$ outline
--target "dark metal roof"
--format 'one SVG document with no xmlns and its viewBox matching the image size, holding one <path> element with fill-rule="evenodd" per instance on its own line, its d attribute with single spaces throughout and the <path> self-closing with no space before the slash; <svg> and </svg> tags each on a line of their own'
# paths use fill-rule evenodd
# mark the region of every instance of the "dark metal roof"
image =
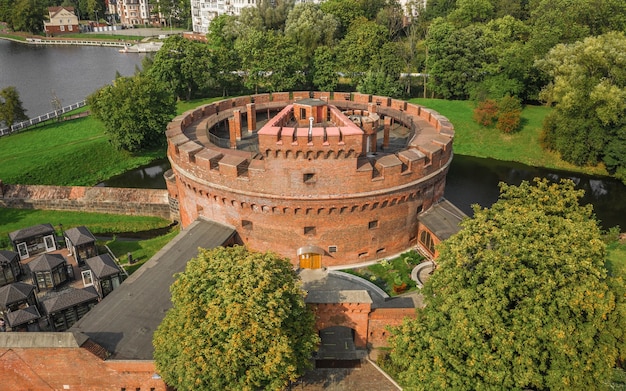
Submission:
<svg viewBox="0 0 626 391">
<path fill-rule="evenodd" d="M 421 214 L 418 217 L 419 222 L 425 226 L 438 238 L 443 241 L 458 232 L 461 228 L 459 225 L 462 220 L 468 216 L 450 202 L 444 199 Z"/>
<path fill-rule="evenodd" d="M 98 300 L 99 297 L 97 292 L 94 287 L 90 286 L 90 287 L 79 289 L 71 288 L 63 291 L 51 298 L 42 301 L 41 304 L 44 311 L 47 315 L 87 302 Z"/>
<path fill-rule="evenodd" d="M 46 253 L 39 256 L 32 261 L 27 264 L 32 272 L 41 272 L 50 271 L 55 268 L 62 264 L 67 263 L 63 255 L 57 254 Z"/>
<path fill-rule="evenodd" d="M 27 299 L 31 295 L 35 288 L 35 286 L 28 284 L 20 282 L 16 282 L 5 286 L 0 287 L 0 306 L 6 307 L 11 304 Z"/>
<path fill-rule="evenodd" d="M 94 274 L 98 279 L 109 276 L 117 274 L 121 272 L 120 268 L 118 266 L 111 256 L 107 253 L 90 258 L 85 261 L 87 266 Z"/>
<path fill-rule="evenodd" d="M 78 226 L 80 227 L 70 228 L 64 232 L 64 236 L 68 238 L 74 246 L 76 246 L 91 243 L 95 243 L 96 239 L 92 233 L 91 233 L 87 227 L 83 226 Z"/>
<path fill-rule="evenodd" d="M 187 262 L 198 254 L 198 248 L 212 248 L 225 244 L 235 233 L 234 228 L 205 220 L 197 220 L 175 238 L 105 298 L 73 326 L 70 330 L 84 333 L 92 340 L 106 349 L 111 353 L 111 359 L 153 360 L 152 335 L 163 319 L 167 310 L 171 307 L 171 296 L 169 288 L 174 281 L 174 274 L 184 271 Z"/>
<path fill-rule="evenodd" d="M 31 321 L 39 319 L 41 316 L 36 306 L 29 306 L 29 307 L 15 311 L 9 312 L 6 315 L 8 323 L 10 327 L 16 327 L 27 323 Z"/>
<path fill-rule="evenodd" d="M 19 254 L 15 252 L 6 250 L 0 250 L 0 265 L 8 264 L 16 260 L 19 260 Z"/>
<path fill-rule="evenodd" d="M 18 230 L 9 233 L 9 236 L 12 242 L 22 241 L 26 239 L 38 236 L 52 234 L 56 233 L 55 232 L 54 228 L 51 224 L 47 223 L 45 224 L 41 224 Z"/>
</svg>

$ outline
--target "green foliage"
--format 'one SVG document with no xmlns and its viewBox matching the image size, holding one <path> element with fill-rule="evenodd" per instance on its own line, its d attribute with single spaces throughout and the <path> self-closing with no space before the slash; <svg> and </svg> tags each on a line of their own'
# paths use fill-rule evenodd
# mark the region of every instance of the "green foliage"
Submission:
<svg viewBox="0 0 626 391">
<path fill-rule="evenodd" d="M 164 43 L 161 49 L 156 53 L 150 67 L 145 71 L 148 77 L 153 78 L 163 84 L 168 86 L 178 99 L 188 100 L 195 96 L 199 90 L 200 91 L 207 86 L 210 75 L 211 58 L 209 48 L 206 44 L 186 39 L 179 35 L 175 35 L 168 38 Z"/>
<path fill-rule="evenodd" d="M 520 100 L 518 98 L 507 95 L 498 101 L 498 116 L 496 124 L 497 129 L 505 133 L 511 133 L 516 131 L 519 129 L 521 122 L 521 116 L 522 108 Z"/>
<path fill-rule="evenodd" d="M 148 76 L 138 74 L 132 77 L 121 77 L 116 79 L 113 85 L 105 86 L 88 97 L 88 103 L 91 107 L 93 116 L 104 123 L 106 133 L 109 137 L 111 142 L 116 148 L 133 152 L 152 147 L 164 145 L 166 140 L 164 135 L 167 124 L 174 117 L 176 108 L 174 98 L 164 84 Z"/>
<path fill-rule="evenodd" d="M 489 209 L 474 208 L 474 217 L 463 222 L 463 229 L 441 245 L 437 271 L 424 286 L 426 307 L 418 310 L 417 318 L 408 320 L 393 331 L 390 369 L 396 371 L 401 383 L 410 389 L 489 390 L 544 390 L 603 389 L 618 358 L 623 358 L 625 309 L 623 283 L 608 276 L 604 264 L 606 249 L 591 207 L 578 205 L 582 192 L 575 189 L 571 180 L 552 185 L 545 180 L 537 180 L 534 186 L 525 181 L 519 186 L 501 185 L 500 199 Z"/>
<path fill-rule="evenodd" d="M 543 139 L 546 146 L 559 152 L 564 159 L 577 165 L 593 165 L 603 161 L 612 173 L 626 167 L 626 109 L 626 59 L 622 54 L 626 49 L 626 36 L 622 33 L 613 32 L 596 37 L 589 37 L 583 41 L 568 45 L 559 45 L 552 49 L 546 58 L 537 62 L 538 66 L 553 78 L 553 82 L 544 88 L 540 97 L 549 103 L 555 102 L 555 109 L 545 121 Z"/>
<path fill-rule="evenodd" d="M 397 98 L 402 96 L 403 88 L 402 84 L 398 81 L 396 77 L 381 71 L 368 71 L 357 86 L 357 91 L 361 93 L 388 96 Z"/>
<path fill-rule="evenodd" d="M 47 17 L 46 3 L 40 0 L 16 0 L 12 9 L 10 24 L 11 28 L 16 31 L 20 31 L 29 32 L 35 34 L 43 32 L 43 22 L 46 15 Z"/>
<path fill-rule="evenodd" d="M 322 91 L 334 91 L 338 83 L 338 76 L 335 70 L 336 57 L 331 47 L 321 46 L 315 50 L 313 61 L 313 77 L 312 81 L 317 90 Z"/>
<path fill-rule="evenodd" d="M 201 249 L 198 257 L 189 261 L 185 272 L 179 274 L 171 288 L 173 305 L 154 334 L 155 359 L 157 370 L 168 385 L 180 390 L 282 390 L 290 380 L 295 380 L 310 364 L 310 358 L 318 343 L 313 314 L 304 304 L 304 293 L 299 286 L 298 278 L 289 261 L 270 253 L 255 253 L 239 246 L 232 248 Z"/>
<path fill-rule="evenodd" d="M 27 120 L 28 118 L 25 113 L 22 102 L 19 97 L 19 93 L 15 87 L 11 86 L 10 87 L 6 87 L 0 90 L 0 125 L 3 124 L 8 127 L 12 126 L 16 122 Z"/>
</svg>

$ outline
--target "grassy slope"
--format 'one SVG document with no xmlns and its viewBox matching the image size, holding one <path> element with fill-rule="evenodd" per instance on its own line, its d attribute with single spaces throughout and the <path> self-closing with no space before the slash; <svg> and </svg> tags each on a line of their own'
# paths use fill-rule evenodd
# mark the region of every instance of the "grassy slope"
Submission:
<svg viewBox="0 0 626 391">
<path fill-rule="evenodd" d="M 481 127 L 472 120 L 474 104 L 469 101 L 450 101 L 435 99 L 412 99 L 411 101 L 435 110 L 449 119 L 455 127 L 454 151 L 459 154 L 500 160 L 520 162 L 531 166 L 553 168 L 598 175 L 608 175 L 604 167 L 577 167 L 560 159 L 557 153 L 543 150 L 539 143 L 539 139 L 543 120 L 550 109 L 543 106 L 526 106 L 522 113 L 522 129 L 514 134 L 504 134 L 493 127 L 489 128 Z"/>
</svg>

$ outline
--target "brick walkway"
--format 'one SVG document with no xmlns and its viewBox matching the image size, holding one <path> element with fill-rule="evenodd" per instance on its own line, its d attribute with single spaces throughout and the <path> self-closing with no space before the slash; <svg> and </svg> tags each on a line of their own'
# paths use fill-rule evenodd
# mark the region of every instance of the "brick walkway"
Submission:
<svg viewBox="0 0 626 391">
<path fill-rule="evenodd" d="M 399 389 L 371 364 L 364 359 L 360 368 L 348 369 L 319 369 L 311 370 L 294 385 L 287 389 L 290 391 L 319 391 L 323 390 L 332 391 L 366 391 L 370 390 L 383 391 L 398 391 Z"/>
</svg>

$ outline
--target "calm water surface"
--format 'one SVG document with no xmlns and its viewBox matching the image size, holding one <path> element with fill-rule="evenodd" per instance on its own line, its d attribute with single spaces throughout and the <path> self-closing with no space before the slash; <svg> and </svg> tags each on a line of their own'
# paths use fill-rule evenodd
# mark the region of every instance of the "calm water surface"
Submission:
<svg viewBox="0 0 626 391">
<path fill-rule="evenodd" d="M 83 46 L 41 46 L 18 43 L 0 39 L 0 89 L 10 86 L 17 88 L 27 116 L 34 117 L 53 111 L 52 99 L 54 93 L 60 99 L 63 106 L 79 102 L 99 88 L 113 81 L 117 72 L 124 76 L 132 76 L 146 54 L 122 54 L 115 48 Z"/>
</svg>

